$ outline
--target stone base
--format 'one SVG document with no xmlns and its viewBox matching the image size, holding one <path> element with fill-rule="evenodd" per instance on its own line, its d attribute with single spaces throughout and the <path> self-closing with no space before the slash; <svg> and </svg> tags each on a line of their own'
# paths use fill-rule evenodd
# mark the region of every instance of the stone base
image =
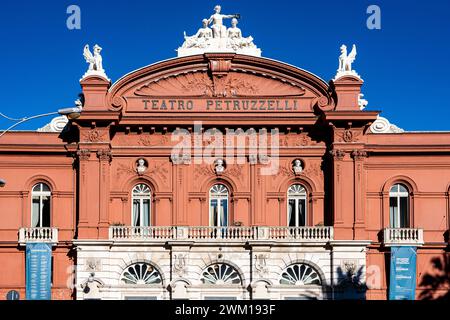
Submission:
<svg viewBox="0 0 450 320">
<path fill-rule="evenodd" d="M 182 57 L 207 53 L 234 53 L 254 56 L 261 57 L 262 53 L 261 49 L 257 48 L 256 46 L 252 47 L 242 48 L 235 50 L 229 46 L 226 39 L 211 39 L 208 46 L 204 48 L 185 48 L 181 47 L 177 50 L 178 54 L 178 57 Z"/>
</svg>

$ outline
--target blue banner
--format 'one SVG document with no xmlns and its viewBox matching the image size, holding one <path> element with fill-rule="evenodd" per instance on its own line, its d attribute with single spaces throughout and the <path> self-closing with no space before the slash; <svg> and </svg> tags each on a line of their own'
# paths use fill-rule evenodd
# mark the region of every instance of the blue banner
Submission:
<svg viewBox="0 0 450 320">
<path fill-rule="evenodd" d="M 31 243 L 26 245 L 26 300 L 51 300 L 51 270 L 52 248 L 52 244 L 40 243 Z"/>
<path fill-rule="evenodd" d="M 389 299 L 392 300 L 415 300 L 416 282 L 416 247 L 404 246 L 402 247 L 391 247 L 391 265 L 390 276 Z"/>
</svg>

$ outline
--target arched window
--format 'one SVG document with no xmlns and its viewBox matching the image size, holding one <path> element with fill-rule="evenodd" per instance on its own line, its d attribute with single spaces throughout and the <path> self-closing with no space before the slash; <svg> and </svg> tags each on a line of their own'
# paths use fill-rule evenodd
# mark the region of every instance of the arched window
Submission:
<svg viewBox="0 0 450 320">
<path fill-rule="evenodd" d="M 135 227 L 145 227 L 150 226 L 151 216 L 151 191 L 150 187 L 145 184 L 140 184 L 135 186 L 132 193 L 132 197 L 133 201 L 132 202 L 133 206 L 132 211 L 132 225 Z"/>
<path fill-rule="evenodd" d="M 407 187 L 401 184 L 396 184 L 391 188 L 390 193 L 390 224 L 391 228 L 408 228 L 410 223 L 409 214 L 409 192 Z"/>
<path fill-rule="evenodd" d="M 201 280 L 205 284 L 214 284 L 218 285 L 233 284 L 241 284 L 242 280 L 237 270 L 233 267 L 227 264 L 219 263 L 210 266 L 203 271 Z"/>
<path fill-rule="evenodd" d="M 51 203 L 51 191 L 48 185 L 44 183 L 38 183 L 33 187 L 32 192 L 32 215 L 31 228 L 50 228 Z"/>
<path fill-rule="evenodd" d="M 121 281 L 126 284 L 133 285 L 149 285 L 160 284 L 162 283 L 162 279 L 161 275 L 158 270 L 151 265 L 147 263 L 136 263 L 126 268 L 121 277 Z"/>
<path fill-rule="evenodd" d="M 308 265 L 299 263 L 288 266 L 281 274 L 280 284 L 285 285 L 321 285 L 322 281 L 317 271 L 313 268 Z"/>
<path fill-rule="evenodd" d="M 297 184 L 291 186 L 288 191 L 288 227 L 301 227 L 306 226 L 307 221 L 306 216 L 307 218 L 307 190 L 301 185 Z"/>
<path fill-rule="evenodd" d="M 210 191 L 210 198 L 209 202 L 210 212 L 210 226 L 217 227 L 227 227 L 229 224 L 229 190 L 225 185 L 221 184 L 217 184 L 212 187 Z"/>
</svg>

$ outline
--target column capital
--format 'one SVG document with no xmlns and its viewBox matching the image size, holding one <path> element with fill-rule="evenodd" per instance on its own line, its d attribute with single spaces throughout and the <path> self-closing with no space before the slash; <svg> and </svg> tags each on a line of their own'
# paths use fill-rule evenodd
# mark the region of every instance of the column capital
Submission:
<svg viewBox="0 0 450 320">
<path fill-rule="evenodd" d="M 355 161 L 359 161 L 363 160 L 368 157 L 368 152 L 365 150 L 355 150 L 353 151 L 352 151 L 351 155 Z"/>
<path fill-rule="evenodd" d="M 98 150 L 97 152 L 97 156 L 100 161 L 106 161 L 110 162 L 112 159 L 112 154 L 110 150 Z"/>
<path fill-rule="evenodd" d="M 344 159 L 346 152 L 343 150 L 337 149 L 335 149 L 330 151 L 330 155 L 334 158 L 335 162 L 336 160 L 341 161 Z"/>
<path fill-rule="evenodd" d="M 77 155 L 79 159 L 85 161 L 89 160 L 91 155 L 91 151 L 88 149 L 81 149 L 77 151 Z"/>
</svg>

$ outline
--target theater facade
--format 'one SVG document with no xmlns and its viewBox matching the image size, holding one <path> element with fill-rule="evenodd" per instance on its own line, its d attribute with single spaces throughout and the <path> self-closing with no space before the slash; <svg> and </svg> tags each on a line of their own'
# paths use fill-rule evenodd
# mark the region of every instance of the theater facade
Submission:
<svg viewBox="0 0 450 320">
<path fill-rule="evenodd" d="M 310 72 L 282 62 L 260 57 L 260 51 L 250 40 L 228 33 L 229 40 L 216 30 L 196 39 L 187 38 L 177 57 L 135 70 L 112 83 L 99 63 L 101 49 L 91 55 L 90 69 L 81 80 L 83 110 L 79 118 L 63 123 L 59 130 L 55 123 L 37 132 L 21 131 L 8 132 L 0 138 L 0 177 L 7 183 L 0 191 L 0 300 L 13 290 L 23 299 L 195 299 L 393 299 L 410 295 L 417 299 L 448 294 L 448 287 L 439 287 L 432 289 L 423 281 L 440 273 L 432 266 L 435 259 L 448 258 L 448 240 L 450 201 L 450 132 L 405 132 L 381 117 L 379 111 L 365 111 L 361 91 L 363 80 L 351 67 L 351 53 L 341 56 L 342 67 L 334 79 L 327 82 Z M 410 275 L 407 285 L 396 278 L 403 271 L 398 262 Z"/>
</svg>

